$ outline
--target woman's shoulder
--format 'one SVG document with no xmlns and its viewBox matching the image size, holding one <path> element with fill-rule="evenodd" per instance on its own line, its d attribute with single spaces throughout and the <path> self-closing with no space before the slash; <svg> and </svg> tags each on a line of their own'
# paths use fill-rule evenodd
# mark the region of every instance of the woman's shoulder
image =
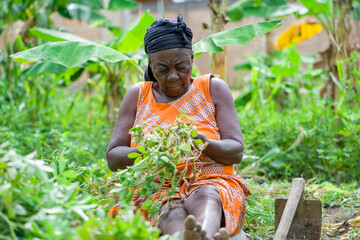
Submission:
<svg viewBox="0 0 360 240">
<path fill-rule="evenodd" d="M 209 81 L 209 85 L 210 95 L 212 100 L 215 106 L 219 101 L 221 101 L 225 98 L 223 97 L 228 97 L 232 96 L 230 89 L 228 85 L 225 81 L 221 79 L 216 77 L 212 77 Z"/>
<path fill-rule="evenodd" d="M 217 77 L 216 77 L 212 74 L 205 74 L 207 75 L 198 76 L 194 78 L 194 82 L 195 82 L 202 85 L 209 85 L 209 87 L 212 87 L 229 88 L 226 82 L 223 80 Z"/>
<path fill-rule="evenodd" d="M 138 96 L 140 88 L 140 84 L 142 83 L 138 83 L 134 85 L 133 85 L 127 89 L 126 94 L 125 92 L 125 96 L 132 97 L 136 95 L 137 96 Z"/>
<path fill-rule="evenodd" d="M 124 106 L 128 107 L 130 109 L 135 109 L 137 108 L 137 104 L 140 90 L 140 83 L 138 83 L 128 88 L 126 92 L 121 105 Z"/>
<path fill-rule="evenodd" d="M 225 81 L 221 79 L 216 77 L 213 77 L 209 79 L 210 89 L 223 91 L 230 90 L 228 85 Z"/>
</svg>

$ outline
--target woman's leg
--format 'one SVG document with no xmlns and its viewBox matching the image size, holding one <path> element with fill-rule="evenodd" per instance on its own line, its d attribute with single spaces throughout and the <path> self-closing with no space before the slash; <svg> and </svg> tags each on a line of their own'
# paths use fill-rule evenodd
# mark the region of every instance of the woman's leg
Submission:
<svg viewBox="0 0 360 240">
<path fill-rule="evenodd" d="M 177 232 L 179 232 L 180 239 L 183 239 L 184 227 L 184 221 L 185 219 L 188 215 L 184 208 L 184 206 L 183 201 L 182 201 L 178 199 L 173 199 L 163 204 L 160 211 L 161 215 L 160 219 L 159 226 L 158 226 L 163 234 L 167 234 L 172 235 L 176 233 Z"/>
<path fill-rule="evenodd" d="M 193 192 L 185 201 L 184 205 L 186 212 L 190 215 L 194 215 L 196 219 L 201 225 L 201 230 L 206 232 L 206 236 L 208 239 L 212 239 L 219 234 L 219 230 L 221 226 L 221 222 L 223 215 L 221 199 L 218 191 L 216 187 L 209 185 L 200 187 L 197 191 Z M 223 237 L 225 231 L 220 231 L 222 233 L 221 239 L 228 239 L 225 237 Z M 185 229 L 189 230 L 188 228 Z"/>
</svg>

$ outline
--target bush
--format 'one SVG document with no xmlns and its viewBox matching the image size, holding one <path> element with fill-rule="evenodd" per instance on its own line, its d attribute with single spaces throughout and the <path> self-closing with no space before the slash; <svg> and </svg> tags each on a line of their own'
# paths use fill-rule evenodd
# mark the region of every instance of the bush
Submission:
<svg viewBox="0 0 360 240">
<path fill-rule="evenodd" d="M 62 167 L 50 167 L 45 161 L 34 159 L 35 153 L 22 157 L 13 150 L 4 151 L 4 144 L 0 148 L 0 239 L 127 239 L 156 239 L 159 235 L 159 230 L 151 227 L 145 219 L 138 214 L 134 214 L 132 205 L 120 211 L 120 216 L 113 219 L 106 217 L 105 211 L 102 206 L 112 200 L 102 200 L 86 191 L 86 183 L 90 182 L 91 175 L 88 170 L 84 171 L 84 167 L 77 167 L 65 160 L 56 162 L 54 166 L 64 166 Z"/>
<path fill-rule="evenodd" d="M 298 109 L 290 109 L 283 112 L 275 111 L 270 111 L 258 113 L 250 111 L 239 111 L 239 118 L 244 136 L 245 146 L 245 153 L 259 157 L 256 161 L 258 168 L 264 170 L 267 176 L 273 179 L 280 178 L 288 179 L 302 175 L 306 178 L 318 178 L 319 180 L 336 181 L 349 181 L 354 180 L 359 176 L 360 152 L 360 114 L 352 109 L 351 105 L 337 113 L 329 107 L 324 104 L 319 104 L 313 107 Z M 242 168 L 253 163 L 255 159 L 248 156 L 244 159 Z"/>
</svg>

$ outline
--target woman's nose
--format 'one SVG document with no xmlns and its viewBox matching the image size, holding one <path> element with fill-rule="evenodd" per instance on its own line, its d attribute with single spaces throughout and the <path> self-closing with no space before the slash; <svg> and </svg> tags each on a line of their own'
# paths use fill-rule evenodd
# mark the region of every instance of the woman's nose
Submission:
<svg viewBox="0 0 360 240">
<path fill-rule="evenodd" d="M 180 78 L 179 77 L 175 69 L 174 69 L 170 71 L 168 77 L 168 81 L 176 81 Z"/>
</svg>

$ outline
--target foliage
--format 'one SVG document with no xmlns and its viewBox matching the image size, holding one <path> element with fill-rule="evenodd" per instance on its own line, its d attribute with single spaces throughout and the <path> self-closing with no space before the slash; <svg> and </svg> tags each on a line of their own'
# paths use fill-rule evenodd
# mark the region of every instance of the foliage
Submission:
<svg viewBox="0 0 360 240">
<path fill-rule="evenodd" d="M 198 134 L 195 127 L 190 124 L 190 119 L 184 115 L 180 115 L 175 121 L 167 126 L 162 126 L 143 124 L 130 129 L 129 133 L 134 136 L 133 141 L 139 145 L 138 148 L 139 153 L 130 153 L 127 157 L 135 159 L 134 165 L 130 166 L 120 173 L 120 177 L 121 187 L 116 191 L 120 191 L 120 200 L 127 202 L 131 201 L 135 189 L 137 194 L 149 197 L 161 189 L 165 188 L 164 195 L 155 201 L 152 199 L 148 200 L 143 204 L 142 209 L 147 210 L 151 217 L 156 215 L 160 209 L 162 201 L 164 197 L 170 197 L 179 191 L 178 185 L 181 181 L 188 182 L 184 174 L 188 174 L 188 165 L 196 160 L 206 146 L 201 139 L 195 139 Z M 176 167 L 181 161 L 187 165 L 180 172 Z M 190 177 L 196 179 L 199 173 L 194 170 Z"/>
<path fill-rule="evenodd" d="M 296 14 L 301 15 L 305 14 L 309 11 L 305 7 L 294 3 L 290 3 L 286 0 L 267 0 L 263 1 L 259 0 L 238 0 L 229 6 L 226 13 L 229 18 L 233 21 L 239 21 L 246 17 L 254 16 L 256 17 L 268 19 L 273 18 L 277 18 L 285 16 L 292 14 Z"/>
<path fill-rule="evenodd" d="M 282 22 L 278 20 L 273 21 L 261 22 L 238 27 L 220 32 L 211 35 L 201 40 L 193 45 L 194 56 L 199 56 L 203 52 L 210 52 L 215 53 L 223 51 L 222 47 L 229 45 L 236 45 L 243 46 L 247 44 L 257 35 L 264 34 L 280 26 L 281 26 Z"/>
<path fill-rule="evenodd" d="M 359 142 L 360 130 L 359 126 L 360 116 L 358 112 L 351 108 L 344 108 L 338 114 L 334 115 L 332 107 L 323 102 L 320 102 L 313 106 L 303 107 L 299 109 L 289 109 L 281 112 L 274 110 L 268 109 L 260 114 L 250 110 L 239 110 L 239 117 L 242 128 L 245 141 L 245 153 L 249 156 L 244 159 L 242 163 L 242 168 L 253 168 L 256 173 L 267 178 L 278 179 L 290 179 L 299 176 L 304 176 L 306 179 L 315 177 L 322 181 L 342 182 L 356 180 L 359 176 L 359 170 L 356 166 L 359 164 L 360 148 Z"/>
<path fill-rule="evenodd" d="M 84 0 L 62 0 L 58 1 L 54 0 L 28 0 L 24 1 L 12 0 L 3 0 L 0 4 L 2 10 L 0 13 L 1 24 L 0 25 L 0 33 L 3 31 L 5 26 L 19 20 L 31 23 L 30 26 L 48 27 L 52 22 L 50 17 L 53 12 L 57 12 L 63 17 L 71 19 L 76 19 L 80 21 L 85 21 L 92 24 L 94 26 L 100 26 L 109 28 L 110 31 L 114 32 L 118 32 L 121 30 L 117 27 L 113 26 L 111 22 L 101 13 L 101 10 L 121 11 L 127 9 L 132 9 L 137 6 L 137 2 L 130 0 L 111 0 L 107 6 L 105 5 L 105 1 L 99 0 L 94 0 L 90 1 Z"/>
<path fill-rule="evenodd" d="M 65 42 L 57 42 L 39 46 L 32 48 L 27 51 L 20 52 L 10 56 L 18 62 L 34 62 L 38 61 L 45 60 L 55 63 L 60 64 L 67 67 L 74 67 L 79 66 L 87 61 L 91 58 L 97 57 L 110 62 L 116 62 L 124 60 L 128 60 L 129 58 L 119 52 L 105 46 L 93 43 L 83 42 L 78 42 L 69 41 Z"/>
<path fill-rule="evenodd" d="M 292 47 L 281 51 L 276 51 L 272 57 L 260 54 L 246 56 L 249 61 L 234 67 L 239 70 L 246 70 L 250 69 L 251 73 L 243 79 L 242 93 L 235 99 L 235 103 L 244 135 L 247 152 L 253 156 L 249 158 L 245 158 L 243 167 L 253 175 L 261 175 L 267 178 L 283 178 L 288 179 L 302 175 L 308 178 L 316 177 L 322 180 L 341 181 L 348 181 L 355 180 L 359 173 L 355 166 L 359 163 L 359 137 L 359 115 L 354 109 L 359 103 L 359 92 L 344 79 L 344 74 L 341 81 L 345 86 L 336 81 L 339 86 L 339 99 L 336 103 L 328 100 L 321 100 L 319 91 L 327 74 L 323 69 L 313 69 L 315 57 L 300 55 L 296 48 Z M 353 52 L 351 57 L 345 60 L 356 65 L 357 52 Z M 355 78 L 358 70 L 354 67 L 353 74 Z M 342 62 L 338 61 L 340 67 Z"/>
<path fill-rule="evenodd" d="M 315 56 L 301 56 L 295 47 L 275 52 L 272 57 L 264 54 L 247 55 L 247 62 L 234 66 L 234 70 L 251 70 L 250 74 L 244 78 L 243 83 L 244 86 L 241 94 L 235 100 L 236 107 L 244 106 L 246 110 L 253 109 L 257 111 L 275 107 L 275 103 L 282 108 L 289 108 L 305 106 L 314 102 L 317 96 L 316 92 L 325 76 L 325 71 L 313 68 L 315 61 Z"/>
<path fill-rule="evenodd" d="M 0 150 L 0 230 L 0 238 L 5 239 L 31 238 L 50 239 L 98 239 L 98 237 L 125 239 L 156 239 L 160 231 L 149 227 L 149 223 L 137 214 L 135 216 L 130 206 L 125 210 L 121 210 L 122 216 L 111 220 L 105 218 L 105 213 L 101 205 L 108 203 L 110 199 L 101 200 L 86 191 L 86 184 L 88 176 L 83 168 L 79 168 L 65 160 L 57 159 L 49 165 L 43 160 L 36 160 L 36 152 L 23 157 L 12 150 L 6 151 L 4 143 Z"/>
</svg>

